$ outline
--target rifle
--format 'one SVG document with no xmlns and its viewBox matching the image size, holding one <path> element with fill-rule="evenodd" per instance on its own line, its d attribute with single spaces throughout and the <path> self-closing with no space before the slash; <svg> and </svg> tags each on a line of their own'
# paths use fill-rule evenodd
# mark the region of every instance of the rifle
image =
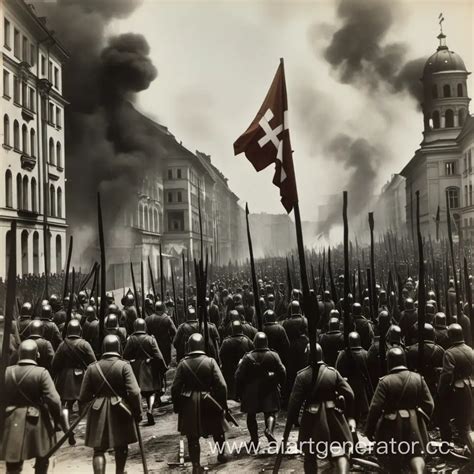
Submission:
<svg viewBox="0 0 474 474">
<path fill-rule="evenodd" d="M 63 302 L 67 295 L 68 285 L 69 272 L 72 253 L 73 243 L 73 237 L 71 234 L 69 244 L 67 261 L 66 266 L 66 271 L 64 285 L 63 292 L 63 296 L 62 301 L 63 299 Z"/>
<path fill-rule="evenodd" d="M 176 297 L 175 278 L 174 273 L 173 264 L 174 263 L 170 262 L 171 271 L 172 289 L 173 294 L 174 306 L 173 319 L 176 325 L 178 323 L 177 316 L 177 301 Z"/>
<path fill-rule="evenodd" d="M 164 291 L 165 293 L 164 284 L 163 265 L 163 258 L 161 245 L 160 243 L 159 250 L 160 272 L 160 284 L 161 296 L 161 300 L 164 301 L 165 297 Z"/>
<path fill-rule="evenodd" d="M 149 271 L 152 287 L 154 299 L 154 302 L 158 301 L 157 300 L 154 278 L 151 263 L 149 255 L 148 258 L 148 265 Z"/>
<path fill-rule="evenodd" d="M 460 295 L 456 273 L 455 259 L 454 254 L 453 242 L 452 231 L 450 210 L 449 203 L 449 196 L 447 190 L 446 193 L 447 218 L 449 244 L 453 270 L 455 290 L 456 296 L 456 303 L 457 315 L 461 315 L 462 311 L 460 300 Z"/>
<path fill-rule="evenodd" d="M 293 422 L 289 423 L 288 419 L 287 421 L 283 436 L 282 441 L 280 444 L 275 462 L 272 472 L 272 474 L 278 474 L 279 472 L 286 446 L 289 436 Z"/>
<path fill-rule="evenodd" d="M 134 294 L 135 303 L 137 312 L 137 316 L 140 318 L 142 318 L 141 313 L 141 311 L 138 300 L 138 295 L 137 290 L 134 273 L 133 266 L 132 262 L 130 262 L 130 266 L 132 281 L 133 290 Z"/>
<path fill-rule="evenodd" d="M 370 232 L 370 263 L 371 275 L 372 297 L 370 303 L 373 308 L 373 316 L 374 320 L 378 317 L 378 305 L 376 291 L 376 286 L 375 263 L 374 238 L 374 212 L 369 212 L 368 216 Z"/>
<path fill-rule="evenodd" d="M 144 320 L 146 316 L 145 305 L 145 296 L 144 277 L 144 273 L 143 260 L 141 260 L 140 265 L 141 288 L 141 297 L 142 309 L 141 314 L 142 312 L 142 317 Z"/>
<path fill-rule="evenodd" d="M 420 226 L 420 202 L 419 191 L 416 191 L 416 217 L 418 248 L 419 265 L 418 292 L 418 371 L 422 376 L 424 367 L 423 363 L 424 355 L 424 336 L 425 312 L 426 308 L 425 281 L 425 273 L 423 251 L 423 244 Z"/>
<path fill-rule="evenodd" d="M 470 319 L 471 325 L 471 344 L 474 344 L 474 326 L 472 306 L 472 294 L 471 283 L 469 279 L 468 267 L 466 257 L 464 257 L 464 275 L 466 292 L 468 307 L 468 315 Z"/>
<path fill-rule="evenodd" d="M 262 331 L 263 324 L 261 310 L 258 297 L 258 290 L 256 273 L 254 259 L 251 235 L 249 221 L 249 214 L 248 203 L 246 203 L 246 210 L 245 208 L 246 216 L 247 236 L 248 240 L 249 252 L 251 272 L 252 282 L 253 291 L 255 296 L 254 297 L 256 302 L 255 309 L 257 317 L 257 321 L 258 331 Z"/>
<path fill-rule="evenodd" d="M 148 469 L 145 454 L 144 446 L 141 434 L 140 429 L 139 423 L 135 420 L 135 424 L 139 446 L 140 451 L 144 474 L 148 474 Z"/>
<path fill-rule="evenodd" d="M 67 331 L 67 327 L 71 319 L 72 310 L 74 301 L 74 296 L 75 274 L 75 270 L 73 266 L 72 273 L 72 286 L 66 314 L 66 320 L 63 328 L 62 335 L 63 339 L 67 338 L 66 337 Z"/>
<path fill-rule="evenodd" d="M 330 281 L 331 295 L 332 298 L 335 304 L 339 303 L 338 302 L 338 296 L 334 281 L 333 276 L 331 261 L 331 250 L 329 246 L 328 248 L 328 269 Z"/>
<path fill-rule="evenodd" d="M 104 337 L 104 328 L 106 309 L 106 265 L 105 246 L 103 225 L 101 203 L 100 196 L 99 192 L 97 196 L 98 202 L 98 227 L 99 233 L 100 253 L 101 257 L 100 272 L 100 279 L 101 293 L 99 325 L 99 337 L 100 343 L 101 345 Z"/>
<path fill-rule="evenodd" d="M 350 291 L 349 284 L 349 274 L 350 276 L 349 261 L 348 236 L 349 232 L 347 212 L 347 204 L 348 195 L 347 191 L 343 191 L 343 233 L 344 255 L 344 302 L 343 307 L 344 329 L 344 338 L 346 347 L 349 348 L 348 338 L 349 332 L 350 319 L 349 296 Z"/>
</svg>

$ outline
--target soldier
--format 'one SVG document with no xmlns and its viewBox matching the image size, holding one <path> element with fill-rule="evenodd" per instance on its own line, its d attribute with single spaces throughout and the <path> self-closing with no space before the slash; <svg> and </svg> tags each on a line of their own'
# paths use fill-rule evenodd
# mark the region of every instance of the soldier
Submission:
<svg viewBox="0 0 474 474">
<path fill-rule="evenodd" d="M 339 351 L 343 350 L 344 346 L 344 336 L 340 329 L 340 323 L 338 318 L 332 318 L 329 320 L 328 331 L 320 336 L 319 342 L 321 346 L 324 355 L 325 363 L 331 367 L 335 367 L 336 362 Z"/>
<path fill-rule="evenodd" d="M 355 420 L 352 419 L 354 395 L 349 385 L 335 369 L 326 365 L 323 361 L 323 353 L 320 345 L 316 344 L 315 358 L 313 364 L 299 371 L 294 383 L 289 402 L 287 420 L 285 431 L 295 423 L 303 406 L 303 411 L 298 440 L 304 455 L 304 473 L 317 473 L 317 447 L 319 443 L 324 443 L 328 446 L 336 442 L 340 447 L 352 443 L 351 428 L 355 430 Z M 337 473 L 349 473 L 348 453 L 342 450 L 331 449 L 329 454 L 336 465 Z M 343 397 L 344 410 L 339 406 L 339 402 Z"/>
<path fill-rule="evenodd" d="M 416 328 L 417 322 L 417 311 L 415 307 L 413 299 L 409 298 L 405 300 L 405 309 L 401 312 L 400 322 L 400 326 L 404 340 L 407 345 L 413 344 L 417 342 L 417 332 Z"/>
<path fill-rule="evenodd" d="M 240 320 L 235 320 L 232 324 L 232 335 L 225 338 L 220 349 L 219 357 L 220 357 L 223 375 L 226 382 L 228 398 L 231 399 L 237 399 L 235 388 L 235 373 L 239 362 L 245 354 L 254 348 L 252 341 L 248 337 L 243 334 L 242 328 Z"/>
<path fill-rule="evenodd" d="M 400 347 L 401 349 L 405 351 L 405 346 L 402 341 L 402 336 L 401 329 L 398 325 L 392 324 L 387 332 L 386 337 L 387 346 L 387 350 L 393 347 Z"/>
<path fill-rule="evenodd" d="M 241 411 L 247 414 L 247 425 L 251 438 L 249 446 L 254 450 L 258 452 L 259 439 L 256 415 L 264 412 L 265 422 L 265 429 L 264 433 L 269 442 L 276 442 L 273 433 L 276 420 L 276 414 L 280 408 L 280 389 L 284 384 L 286 376 L 286 371 L 278 354 L 268 348 L 268 340 L 266 334 L 262 332 L 258 332 L 253 340 L 255 349 L 245 354 L 239 363 L 235 375 L 235 384 L 238 396 L 241 400 Z"/>
<path fill-rule="evenodd" d="M 381 363 L 379 346 L 380 342 L 380 335 L 374 336 L 374 341 L 369 349 L 367 353 L 367 367 L 373 389 L 375 389 L 378 383 L 380 377 L 386 373 L 386 361 L 382 372 L 381 367 Z M 385 334 L 388 332 L 390 325 L 390 317 L 388 313 L 383 311 L 379 315 L 377 323 L 377 330 L 378 334 Z"/>
<path fill-rule="evenodd" d="M 471 324 L 469 317 L 469 305 L 470 304 L 466 303 L 463 308 L 463 312 L 457 316 L 457 323 L 462 326 L 464 340 L 466 344 L 472 347 Z M 474 315 L 474 310 L 473 313 Z"/>
<path fill-rule="evenodd" d="M 55 351 L 59 345 L 62 341 L 62 337 L 56 324 L 52 320 L 52 310 L 51 305 L 47 304 L 42 306 L 41 315 L 39 319 L 43 322 L 44 331 L 43 336 L 46 340 L 50 341 Z"/>
<path fill-rule="evenodd" d="M 123 357 L 131 362 L 132 368 L 139 385 L 142 396 L 145 398 L 147 406 L 147 425 L 152 427 L 155 423 L 152 411 L 155 400 L 155 393 L 163 394 L 163 387 L 162 381 L 165 376 L 167 366 L 154 336 L 147 334 L 147 326 L 144 319 L 139 318 L 134 321 L 134 332 L 128 339 L 124 350 Z"/>
<path fill-rule="evenodd" d="M 200 450 L 199 437 L 212 435 L 218 450 L 217 460 L 221 463 L 228 461 L 225 455 L 225 439 L 224 432 L 227 427 L 224 417 L 227 407 L 227 388 L 221 372 L 215 360 L 204 353 L 204 339 L 200 333 L 190 335 L 188 342 L 188 352 L 178 365 L 171 390 L 171 394 L 175 411 L 178 415 L 178 431 L 187 437 L 189 455 L 193 466 L 193 473 L 201 473 L 200 458 Z"/>
<path fill-rule="evenodd" d="M 256 328 L 250 323 L 245 320 L 245 314 L 243 305 L 240 305 L 236 307 L 236 311 L 238 312 L 239 316 L 242 326 L 243 333 L 251 340 L 253 340 L 257 332 L 258 332 Z"/>
<path fill-rule="evenodd" d="M 60 325 L 61 325 L 65 323 L 67 315 L 66 316 L 66 311 L 64 309 L 60 304 L 58 296 L 54 294 L 52 294 L 49 299 L 49 302 L 52 308 L 54 314 L 53 317 L 53 321 L 58 327 L 59 329 Z"/>
<path fill-rule="evenodd" d="M 30 329 L 32 322 L 33 307 L 30 302 L 25 302 L 22 306 L 20 310 L 20 315 L 16 323 L 20 339 L 22 341 L 28 338 L 30 334 Z"/>
<path fill-rule="evenodd" d="M 69 420 L 75 401 L 79 400 L 81 387 L 85 371 L 90 364 L 96 361 L 95 355 L 89 343 L 81 338 L 81 329 L 80 322 L 75 319 L 70 321 L 67 327 L 66 337 L 60 345 L 54 356 L 52 363 L 52 372 L 56 387 L 60 396 L 63 407 L 63 413 L 66 420 Z M 70 434 L 69 445 L 74 445 L 75 441 L 74 434 Z"/>
<path fill-rule="evenodd" d="M 122 312 L 120 324 L 125 327 L 128 333 L 133 333 L 133 325 L 138 316 L 137 310 L 134 305 L 135 301 L 134 295 L 130 292 L 122 299 L 124 306 Z"/>
<path fill-rule="evenodd" d="M 158 344 L 160 350 L 164 358 L 166 365 L 169 366 L 171 359 L 171 349 L 173 341 L 177 331 L 174 323 L 171 317 L 166 313 L 164 303 L 158 300 L 155 304 L 155 313 L 148 316 L 145 319 L 149 334 L 154 336 Z"/>
<path fill-rule="evenodd" d="M 7 473 L 14 474 L 22 471 L 24 461 L 29 459 L 36 458 L 35 467 L 35 474 L 47 474 L 49 461 L 46 455 L 56 442 L 56 425 L 65 426 L 61 418 L 61 407 L 60 398 L 48 371 L 38 366 L 36 361 L 38 353 L 37 344 L 32 340 L 25 340 L 20 344 L 18 352 L 18 364 L 6 368 L 5 385 L 2 390 L 6 408 L 6 416 L 3 434 L 3 440 L 0 447 L 0 459 L 6 461 Z"/>
<path fill-rule="evenodd" d="M 474 352 L 468 345 L 464 343 L 462 327 L 455 323 L 448 326 L 448 333 L 451 345 L 444 353 L 442 371 L 440 376 L 438 389 L 440 410 L 440 428 L 441 436 L 444 441 L 451 441 L 452 434 L 449 420 L 453 419 L 463 442 L 467 441 L 473 419 L 474 357 Z"/>
<path fill-rule="evenodd" d="M 361 341 L 361 345 L 365 350 L 369 349 L 372 343 L 374 335 L 372 323 L 370 320 L 365 318 L 362 313 L 362 306 L 358 303 L 354 303 L 352 306 L 352 310 L 355 332 L 359 333 Z M 324 353 L 324 347 L 323 350 Z"/>
<path fill-rule="evenodd" d="M 119 322 L 118 318 L 116 314 L 112 312 L 107 315 L 104 322 L 104 335 L 116 335 L 120 342 L 120 353 L 122 353 L 126 343 L 127 335 L 126 329 L 123 327 L 119 327 Z"/>
<path fill-rule="evenodd" d="M 407 467 L 413 472 L 420 474 L 424 472 L 425 465 L 423 457 L 425 446 L 429 439 L 426 427 L 426 423 L 432 415 L 434 403 L 428 387 L 421 375 L 409 371 L 406 366 L 406 359 L 405 354 L 401 348 L 396 347 L 389 350 L 387 354 L 387 361 L 389 374 L 380 380 L 371 403 L 367 420 L 366 433 L 369 439 L 375 439 L 376 443 L 384 443 L 385 449 L 377 450 L 381 462 L 390 473 L 398 473 Z M 400 442 L 409 443 L 411 449 L 396 452 Z"/>
<path fill-rule="evenodd" d="M 99 331 L 100 333 L 99 322 L 95 310 L 93 306 L 88 306 L 85 311 L 84 316 L 86 317 L 85 321 L 83 325 L 83 337 L 91 346 L 97 358 L 100 354 L 100 340 Z"/>
<path fill-rule="evenodd" d="M 323 301 L 324 309 L 321 315 L 321 320 L 318 326 L 323 332 L 327 331 L 330 318 L 330 312 L 335 309 L 335 305 L 334 301 L 332 301 L 330 292 L 326 290 L 323 294 Z"/>
<path fill-rule="evenodd" d="M 408 347 L 406 354 L 407 358 L 408 369 L 412 371 L 417 371 L 423 375 L 433 398 L 436 398 L 439 377 L 443 365 L 444 349 L 435 343 L 435 338 L 434 329 L 431 324 L 425 323 L 423 335 L 424 340 L 423 349 L 423 366 L 421 371 L 419 370 L 418 363 L 418 359 L 419 347 L 418 343 Z"/>
<path fill-rule="evenodd" d="M 264 320 L 263 331 L 267 336 L 269 348 L 277 352 L 280 357 L 281 361 L 285 364 L 288 360 L 290 344 L 285 330 L 282 325 L 276 322 L 276 316 L 275 312 L 271 310 L 267 310 L 263 316 Z"/>
<path fill-rule="evenodd" d="M 178 363 L 185 355 L 186 353 L 186 343 L 190 336 L 195 333 L 199 332 L 199 323 L 196 317 L 196 313 L 194 308 L 189 307 L 187 313 L 187 320 L 178 327 L 176 334 L 173 341 L 173 345 L 176 350 L 176 359 Z"/>
<path fill-rule="evenodd" d="M 442 347 L 444 350 L 448 349 L 450 345 L 446 323 L 446 316 L 443 312 L 438 312 L 435 316 L 434 321 L 435 343 Z"/>
<path fill-rule="evenodd" d="M 115 452 L 116 474 L 123 474 L 128 454 L 128 445 L 137 441 L 137 423 L 141 418 L 141 409 L 140 390 L 134 374 L 129 362 L 122 360 L 120 355 L 121 343 L 116 335 L 106 335 L 102 347 L 103 354 L 99 361 L 90 365 L 85 374 L 80 395 L 80 401 L 82 406 L 92 401 L 91 407 L 88 412 L 85 436 L 85 445 L 94 449 L 93 460 L 93 466 L 94 474 L 105 474 L 106 465 L 105 452 L 112 448 Z"/>
<path fill-rule="evenodd" d="M 354 417 L 357 423 L 364 422 L 367 416 L 370 401 L 373 392 L 367 366 L 367 351 L 361 347 L 360 335 L 356 332 L 350 332 L 348 336 L 348 341 L 349 347 L 340 352 L 336 362 L 336 370 L 347 380 L 353 391 L 355 396 L 354 413 Z"/>
</svg>

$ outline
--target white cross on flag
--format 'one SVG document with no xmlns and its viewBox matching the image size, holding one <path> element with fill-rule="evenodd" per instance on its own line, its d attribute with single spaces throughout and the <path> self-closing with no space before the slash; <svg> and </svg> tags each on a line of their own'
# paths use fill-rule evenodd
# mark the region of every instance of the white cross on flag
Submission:
<svg viewBox="0 0 474 474">
<path fill-rule="evenodd" d="M 273 183 L 280 188 L 281 201 L 288 214 L 293 208 L 294 204 L 298 201 L 288 123 L 288 104 L 283 61 L 282 59 L 266 97 L 256 116 L 248 128 L 234 143 L 234 154 L 237 155 L 243 152 L 257 171 L 261 171 L 271 164 L 275 162 L 275 171 Z"/>
</svg>

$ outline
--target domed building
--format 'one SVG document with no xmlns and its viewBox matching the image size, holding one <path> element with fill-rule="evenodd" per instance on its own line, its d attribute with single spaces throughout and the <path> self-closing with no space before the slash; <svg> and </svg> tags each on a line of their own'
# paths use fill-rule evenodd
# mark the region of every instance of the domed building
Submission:
<svg viewBox="0 0 474 474">
<path fill-rule="evenodd" d="M 439 44 L 438 49 L 426 61 L 421 79 L 423 86 L 423 101 L 421 105 L 423 113 L 423 140 L 413 157 L 400 173 L 406 180 L 406 219 L 408 234 L 416 237 L 416 192 L 420 191 L 420 221 L 422 233 L 434 237 L 438 234 L 440 238 L 447 235 L 446 214 L 446 206 L 447 198 L 454 220 L 453 232 L 461 239 L 474 241 L 473 169 L 471 160 L 474 153 L 474 117 L 469 114 L 469 99 L 467 85 L 468 71 L 462 58 L 456 53 L 448 48 L 445 35 L 441 32 L 438 36 Z"/>
</svg>

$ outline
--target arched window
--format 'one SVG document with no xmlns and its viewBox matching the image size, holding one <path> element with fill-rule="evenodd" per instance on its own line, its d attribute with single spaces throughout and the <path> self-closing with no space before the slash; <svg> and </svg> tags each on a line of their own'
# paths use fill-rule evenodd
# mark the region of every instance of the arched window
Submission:
<svg viewBox="0 0 474 474">
<path fill-rule="evenodd" d="M 61 168 L 62 166 L 62 158 L 61 143 L 58 141 L 56 145 L 56 162 L 57 166 Z"/>
<path fill-rule="evenodd" d="M 451 97 L 451 89 L 449 84 L 445 84 L 443 87 L 443 96 L 446 97 Z"/>
<path fill-rule="evenodd" d="M 13 145 L 15 150 L 19 150 L 20 146 L 20 135 L 19 124 L 17 120 L 14 121 L 13 130 Z"/>
<path fill-rule="evenodd" d="M 436 84 L 433 84 L 432 87 L 432 98 L 438 98 L 438 89 Z"/>
<path fill-rule="evenodd" d="M 143 205 L 141 204 L 139 204 L 138 209 L 138 228 L 142 228 L 143 224 Z"/>
<path fill-rule="evenodd" d="M 28 154 L 28 131 L 26 126 L 25 123 L 22 127 L 22 151 L 24 154 Z"/>
<path fill-rule="evenodd" d="M 39 235 L 37 231 L 36 230 L 33 234 L 33 272 L 35 275 L 39 275 Z"/>
<path fill-rule="evenodd" d="M 455 187 L 450 187 L 446 189 L 448 196 L 449 209 L 455 209 L 459 208 L 459 188 Z"/>
<path fill-rule="evenodd" d="M 462 108 L 458 112 L 458 118 L 459 126 L 463 126 L 465 121 L 466 114 L 466 110 Z"/>
<path fill-rule="evenodd" d="M 38 212 L 37 197 L 37 188 L 36 179 L 33 177 L 31 181 L 31 210 L 34 212 Z"/>
<path fill-rule="evenodd" d="M 10 170 L 7 170 L 5 174 L 5 203 L 6 207 L 12 208 L 13 206 L 13 200 L 12 179 L 12 174 Z"/>
<path fill-rule="evenodd" d="M 62 217 L 62 191 L 61 187 L 58 187 L 57 194 L 57 216 L 61 218 Z"/>
<path fill-rule="evenodd" d="M 61 236 L 57 234 L 56 239 L 56 273 L 61 273 L 62 269 L 62 255 Z"/>
<path fill-rule="evenodd" d="M 51 183 L 50 190 L 50 207 L 49 212 L 52 217 L 55 217 L 56 215 L 56 194 L 54 186 Z"/>
<path fill-rule="evenodd" d="M 21 236 L 21 271 L 22 275 L 24 275 L 28 274 L 28 232 L 26 229 L 22 231 Z"/>
<path fill-rule="evenodd" d="M 55 165 L 56 164 L 55 159 L 55 150 L 54 141 L 51 137 L 49 140 L 49 162 L 50 164 Z"/>
<path fill-rule="evenodd" d="M 432 115 L 433 127 L 435 129 L 441 128 L 440 127 L 440 116 L 439 111 L 434 111 Z"/>
<path fill-rule="evenodd" d="M 446 128 L 450 128 L 454 127 L 454 114 L 452 109 L 448 109 L 445 113 L 445 126 Z"/>
<path fill-rule="evenodd" d="M 30 131 L 30 152 L 31 156 L 35 157 L 36 155 L 36 143 L 35 130 L 32 128 Z"/>
<path fill-rule="evenodd" d="M 148 206 L 145 205 L 144 208 L 144 223 L 143 228 L 144 230 L 148 230 L 149 228 L 148 210 Z"/>
<path fill-rule="evenodd" d="M 148 210 L 148 225 L 147 230 L 152 231 L 153 229 L 153 221 L 152 210 L 151 206 Z"/>
<path fill-rule="evenodd" d="M 16 179 L 16 186 L 17 200 L 17 204 L 16 208 L 21 210 L 23 202 L 22 191 L 22 177 L 18 172 Z"/>
<path fill-rule="evenodd" d="M 464 84 L 460 83 L 458 84 L 457 85 L 457 96 L 459 97 L 463 97 L 463 85 Z"/>
<path fill-rule="evenodd" d="M 22 209 L 27 210 L 29 209 L 28 201 L 29 191 L 29 180 L 26 174 L 23 178 L 22 197 Z"/>
<path fill-rule="evenodd" d="M 4 135 L 4 139 L 3 143 L 8 146 L 9 144 L 10 146 L 10 125 L 9 118 L 7 114 L 4 115 L 3 127 Z"/>
<path fill-rule="evenodd" d="M 156 232 L 160 231 L 158 229 L 159 226 L 158 221 L 158 212 L 155 208 L 154 213 L 154 231 Z"/>
</svg>

